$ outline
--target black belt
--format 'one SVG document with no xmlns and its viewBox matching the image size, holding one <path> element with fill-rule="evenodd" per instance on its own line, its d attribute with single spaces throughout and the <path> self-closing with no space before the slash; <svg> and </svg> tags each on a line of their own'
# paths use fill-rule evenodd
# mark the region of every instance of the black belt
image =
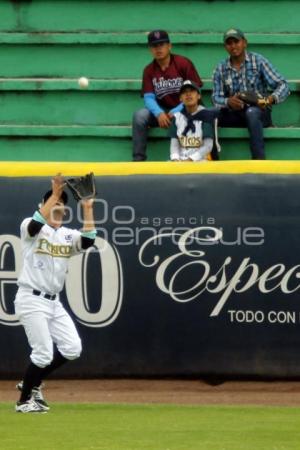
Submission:
<svg viewBox="0 0 300 450">
<path fill-rule="evenodd" d="M 33 295 L 40 296 L 41 296 L 49 300 L 55 300 L 56 298 L 56 294 L 52 295 L 48 294 L 42 294 L 42 292 L 37 290 L 34 290 L 32 291 Z"/>
</svg>

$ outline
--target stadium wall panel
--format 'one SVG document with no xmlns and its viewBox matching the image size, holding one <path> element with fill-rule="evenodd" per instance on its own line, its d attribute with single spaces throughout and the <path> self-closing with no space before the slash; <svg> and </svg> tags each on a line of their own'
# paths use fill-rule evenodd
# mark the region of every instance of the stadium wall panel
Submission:
<svg viewBox="0 0 300 450">
<path fill-rule="evenodd" d="M 253 162 L 238 166 L 231 163 L 217 163 L 212 172 L 212 165 L 178 164 L 146 165 L 116 165 L 119 175 L 105 173 L 105 165 L 94 166 L 99 196 L 95 209 L 98 233 L 95 249 L 85 257 L 80 255 L 71 260 L 66 288 L 60 296 L 76 323 L 83 341 L 83 356 L 56 375 L 70 377 L 125 376 L 163 376 L 294 377 L 300 376 L 300 364 L 297 356 L 300 343 L 299 268 L 298 246 L 300 221 L 298 196 L 300 181 L 300 164 Z M 42 194 L 49 187 L 49 176 L 32 176 L 34 165 L 26 172 L 26 163 L 12 176 L 8 170 L 1 180 L 0 198 L 3 211 L 0 221 L 1 287 L 0 296 L 0 325 L 1 355 L 0 377 L 21 376 L 29 354 L 24 332 L 14 313 L 13 300 L 17 288 L 16 280 L 21 261 L 19 226 L 22 219 L 33 214 Z M 85 173 L 87 166 L 74 165 L 69 167 L 67 174 Z M 79 227 L 81 222 L 76 213 L 76 204 L 70 203 L 75 216 L 69 225 Z M 45 165 L 42 173 L 54 171 L 57 166 Z"/>
</svg>

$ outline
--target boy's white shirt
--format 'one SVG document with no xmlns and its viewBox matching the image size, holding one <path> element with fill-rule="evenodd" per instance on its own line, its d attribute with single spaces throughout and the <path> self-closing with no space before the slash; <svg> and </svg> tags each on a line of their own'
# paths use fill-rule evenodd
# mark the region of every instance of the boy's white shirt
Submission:
<svg viewBox="0 0 300 450">
<path fill-rule="evenodd" d="M 190 160 L 197 161 L 206 160 L 213 147 L 213 138 L 203 138 L 202 121 L 194 120 L 195 130 L 194 134 L 190 129 L 186 136 L 181 136 L 187 124 L 187 120 L 184 114 L 177 112 L 174 114 L 177 133 L 177 138 L 171 138 L 170 149 L 170 160 Z M 204 109 L 200 104 L 196 111 L 192 115 Z"/>
</svg>

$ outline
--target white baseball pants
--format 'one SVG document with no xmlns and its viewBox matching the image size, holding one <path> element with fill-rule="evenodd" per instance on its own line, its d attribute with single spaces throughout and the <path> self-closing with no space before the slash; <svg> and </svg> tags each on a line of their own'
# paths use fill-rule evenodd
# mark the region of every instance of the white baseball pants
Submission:
<svg viewBox="0 0 300 450">
<path fill-rule="evenodd" d="M 19 288 L 15 301 L 15 311 L 20 321 L 23 326 L 32 350 L 30 357 L 32 362 L 37 366 L 41 368 L 48 366 L 51 362 L 53 358 L 53 343 L 55 343 L 59 351 L 65 358 L 70 360 L 78 358 L 80 356 L 82 349 L 81 341 L 72 319 L 66 311 L 57 296 L 57 300 L 48 300 L 41 296 L 32 295 L 32 289 Z"/>
</svg>

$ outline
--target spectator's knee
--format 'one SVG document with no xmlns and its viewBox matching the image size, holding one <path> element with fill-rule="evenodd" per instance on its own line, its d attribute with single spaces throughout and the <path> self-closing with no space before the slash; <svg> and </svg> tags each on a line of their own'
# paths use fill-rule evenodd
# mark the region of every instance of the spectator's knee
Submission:
<svg viewBox="0 0 300 450">
<path fill-rule="evenodd" d="M 142 110 L 135 111 L 133 115 L 133 124 L 140 125 L 145 125 L 148 123 L 149 117 L 149 113 L 147 109 L 140 109 Z"/>
<path fill-rule="evenodd" d="M 259 107 L 248 107 L 245 113 L 246 117 L 247 120 L 250 121 L 254 120 L 254 121 L 262 119 L 261 118 L 261 111 Z"/>
</svg>

